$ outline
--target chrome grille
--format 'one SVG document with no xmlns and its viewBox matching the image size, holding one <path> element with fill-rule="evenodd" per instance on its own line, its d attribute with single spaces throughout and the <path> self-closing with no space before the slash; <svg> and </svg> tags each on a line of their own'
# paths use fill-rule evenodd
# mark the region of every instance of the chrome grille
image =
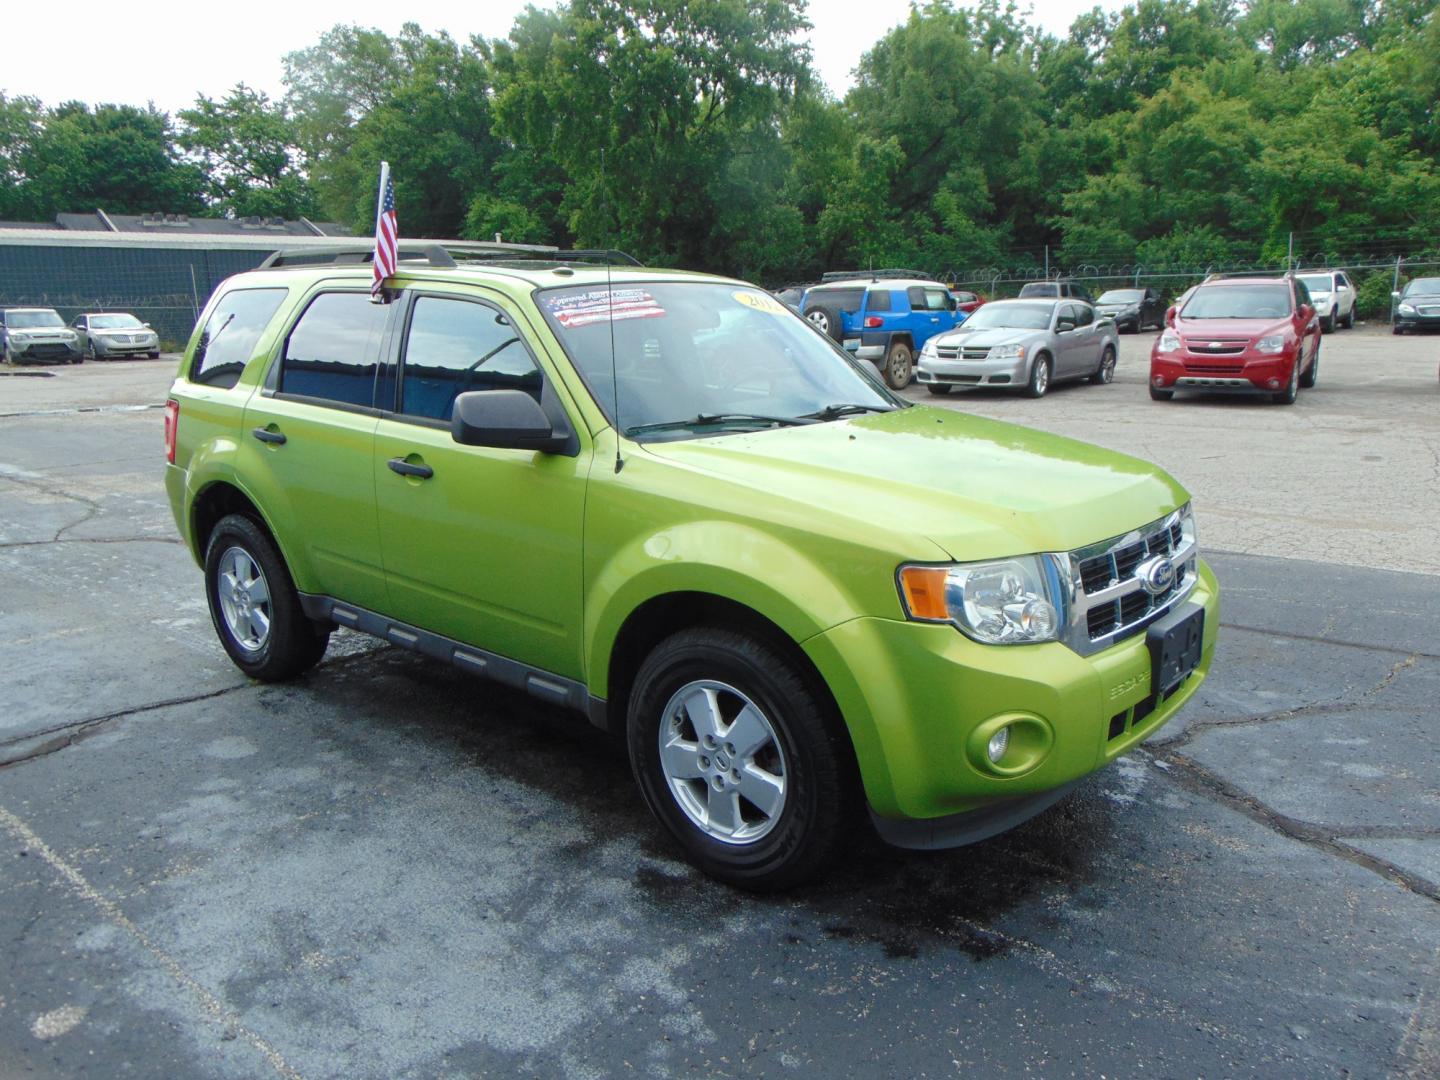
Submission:
<svg viewBox="0 0 1440 1080">
<path fill-rule="evenodd" d="M 1249 343 L 1248 339 L 1206 339 L 1187 341 L 1187 348 L 1190 353 L 1200 355 L 1236 355 L 1244 352 Z"/>
<path fill-rule="evenodd" d="M 1182 522 L 1187 510 L 1181 510 L 1126 535 L 1069 553 L 1072 616 L 1067 633 L 1067 643 L 1076 651 L 1087 655 L 1134 635 L 1189 594 L 1198 577 L 1197 549 L 1193 537 L 1186 537 Z M 1169 559 L 1175 571 L 1171 587 L 1153 594 L 1136 574 L 1137 568 L 1158 555 Z"/>
<path fill-rule="evenodd" d="M 989 347 L 973 346 L 966 347 L 937 345 L 937 354 L 940 359 L 947 360 L 982 360 L 987 358 L 990 351 Z"/>
</svg>

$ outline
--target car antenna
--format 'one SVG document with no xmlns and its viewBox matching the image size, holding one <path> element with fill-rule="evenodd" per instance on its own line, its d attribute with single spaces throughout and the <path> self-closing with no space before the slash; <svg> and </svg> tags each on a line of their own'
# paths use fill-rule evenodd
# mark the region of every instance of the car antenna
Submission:
<svg viewBox="0 0 1440 1080">
<path fill-rule="evenodd" d="M 621 453 L 622 426 L 621 421 L 619 385 L 615 344 L 613 283 L 612 279 L 613 251 L 607 247 L 605 255 L 606 279 L 606 300 L 607 322 L 609 332 L 615 416 L 616 446 L 614 471 L 617 475 L 622 470 L 624 463 Z M 600 176 L 602 212 L 607 228 L 609 215 L 605 175 L 605 151 L 603 146 L 600 150 Z"/>
</svg>

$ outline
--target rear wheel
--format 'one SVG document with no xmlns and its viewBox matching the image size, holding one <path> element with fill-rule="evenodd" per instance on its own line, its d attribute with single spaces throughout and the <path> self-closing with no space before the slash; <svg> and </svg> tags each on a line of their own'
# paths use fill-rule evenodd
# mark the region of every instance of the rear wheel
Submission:
<svg viewBox="0 0 1440 1080">
<path fill-rule="evenodd" d="M 1310 368 L 1299 377 L 1299 387 L 1308 389 L 1315 387 L 1318 377 L 1320 358 L 1320 345 L 1318 342 L 1313 353 Z"/>
<path fill-rule="evenodd" d="M 205 566 L 207 600 L 218 637 L 230 658 L 245 674 L 263 681 L 283 680 L 302 673 L 320 660 L 328 644 L 329 630 L 318 626 L 305 616 L 287 567 L 271 539 L 251 518 L 236 514 L 225 517 L 215 527 L 208 544 Z"/>
<path fill-rule="evenodd" d="M 1099 366 L 1091 378 L 1092 383 L 1102 385 L 1110 383 L 1113 379 L 1116 362 L 1116 354 L 1113 346 L 1107 345 L 1103 351 Z"/>
<path fill-rule="evenodd" d="M 1032 398 L 1039 398 L 1044 396 L 1049 387 L 1051 371 L 1051 362 L 1048 354 L 1041 353 L 1033 361 L 1030 379 L 1026 388 L 1026 395 Z"/>
<path fill-rule="evenodd" d="M 901 390 L 909 385 L 913 376 L 913 355 L 909 346 L 902 342 L 893 342 L 887 351 L 883 364 L 882 373 L 887 386 L 895 390 Z"/>
<path fill-rule="evenodd" d="M 662 641 L 641 664 L 628 708 L 627 739 L 632 768 L 647 805 L 699 869 L 730 884 L 759 892 L 789 887 L 816 875 L 833 859 L 845 834 L 851 793 L 845 747 L 827 719 L 824 702 L 790 657 L 767 641 L 725 628 L 692 628 Z"/>
</svg>

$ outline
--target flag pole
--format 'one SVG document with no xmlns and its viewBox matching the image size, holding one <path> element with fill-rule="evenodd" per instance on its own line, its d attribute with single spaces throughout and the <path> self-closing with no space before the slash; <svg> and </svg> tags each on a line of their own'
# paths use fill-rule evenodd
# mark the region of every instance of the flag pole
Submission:
<svg viewBox="0 0 1440 1080">
<path fill-rule="evenodd" d="M 390 169 L 388 162 L 381 160 L 380 165 L 380 174 L 377 195 L 377 205 L 375 227 L 375 234 L 379 234 L 381 216 L 383 212 L 384 197 Z"/>
</svg>

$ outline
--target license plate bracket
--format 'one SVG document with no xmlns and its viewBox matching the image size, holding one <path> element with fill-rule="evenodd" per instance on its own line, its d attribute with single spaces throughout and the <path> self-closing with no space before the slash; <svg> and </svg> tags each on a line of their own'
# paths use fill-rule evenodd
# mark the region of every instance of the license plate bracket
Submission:
<svg viewBox="0 0 1440 1080">
<path fill-rule="evenodd" d="M 1147 642 L 1152 658 L 1152 687 L 1158 698 L 1166 697 L 1198 666 L 1202 654 L 1204 630 L 1204 608 L 1197 604 L 1189 603 L 1181 606 L 1149 627 L 1147 631 Z"/>
</svg>

